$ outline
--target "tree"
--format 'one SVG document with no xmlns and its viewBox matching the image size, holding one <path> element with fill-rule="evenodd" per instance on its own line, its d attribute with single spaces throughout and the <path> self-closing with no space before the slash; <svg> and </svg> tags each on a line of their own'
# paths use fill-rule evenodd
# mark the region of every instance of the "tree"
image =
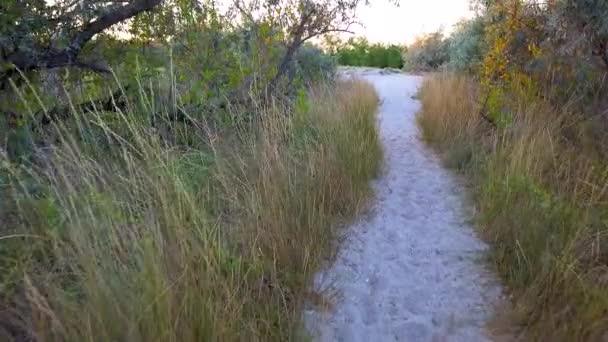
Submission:
<svg viewBox="0 0 608 342">
<path fill-rule="evenodd" d="M 547 19 L 547 33 L 553 41 L 561 42 L 562 47 L 561 52 L 570 53 L 581 48 L 590 50 L 593 56 L 598 57 L 606 70 L 608 71 L 608 2 L 603 0 L 563 0 L 556 1 L 548 8 Z"/>
<path fill-rule="evenodd" d="M 448 65 L 449 69 L 457 71 L 473 72 L 475 68 L 479 66 L 484 56 L 484 39 L 485 29 L 483 20 L 480 16 L 475 18 L 459 22 L 456 26 L 455 30 L 448 39 L 449 53 L 449 61 Z"/>
<path fill-rule="evenodd" d="M 277 28 L 282 34 L 282 39 L 285 51 L 277 68 L 277 72 L 268 85 L 270 89 L 275 88 L 280 80 L 285 74 L 297 50 L 306 42 L 321 35 L 342 32 L 350 32 L 351 26 L 357 23 L 355 16 L 357 8 L 362 3 L 367 4 L 369 0 L 268 0 L 256 9 L 261 12 L 261 17 L 266 18 L 271 24 L 273 28 Z M 254 0 L 253 5 L 258 3 Z"/>
<path fill-rule="evenodd" d="M 416 38 L 415 42 L 409 46 L 406 60 L 406 64 L 409 69 L 418 70 L 435 70 L 449 61 L 448 48 L 448 44 L 441 29 L 438 31 L 422 35 Z"/>
<path fill-rule="evenodd" d="M 50 69 L 62 67 L 76 67 L 97 72 L 109 72 L 108 68 L 100 62 L 82 59 L 81 55 L 87 44 L 97 35 L 139 14 L 153 9 L 161 4 L 162 0 L 107 1 L 87 0 L 76 1 L 72 0 L 57 0 L 52 3 L 44 0 L 27 1 L 23 0 L 9 0 L 0 4 L 0 80 L 6 85 L 7 80 L 19 72 L 27 72 L 43 69 Z"/>
</svg>

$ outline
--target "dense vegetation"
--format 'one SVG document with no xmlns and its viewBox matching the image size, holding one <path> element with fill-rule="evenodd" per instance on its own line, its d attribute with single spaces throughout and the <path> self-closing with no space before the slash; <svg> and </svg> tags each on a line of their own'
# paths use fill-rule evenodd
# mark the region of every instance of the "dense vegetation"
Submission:
<svg viewBox="0 0 608 342">
<path fill-rule="evenodd" d="M 335 80 L 335 60 L 306 42 L 321 34 L 341 30 L 350 24 L 358 1 L 290 1 L 236 2 L 227 8 L 216 6 L 214 1 L 171 0 L 99 1 L 39 1 L 4 1 L 0 6 L 0 139 L 0 340 L 35 341 L 286 341 L 304 335 L 299 324 L 301 305 L 309 294 L 306 285 L 322 259 L 330 255 L 336 223 L 346 220 L 364 204 L 370 178 L 376 173 L 381 157 L 374 116 L 378 100 L 371 86 L 359 80 Z"/>
<path fill-rule="evenodd" d="M 396 45 L 384 45 L 379 43 L 371 44 L 364 38 L 352 38 L 344 42 L 334 42 L 328 46 L 336 57 L 339 64 L 347 66 L 365 66 L 381 68 L 392 68 L 401 69 L 404 64 L 402 55 L 405 49 Z"/>
<path fill-rule="evenodd" d="M 606 315 L 608 311 L 608 204 L 608 144 L 607 92 L 608 52 L 608 3 L 600 0 L 579 1 L 561 0 L 542 3 L 516 0 L 490 1 L 479 3 L 479 16 L 463 26 L 445 42 L 449 56 L 444 64 L 459 72 L 440 73 L 426 80 L 420 94 L 423 107 L 419 120 L 426 139 L 442 153 L 446 164 L 464 173 L 471 182 L 478 209 L 479 230 L 493 245 L 492 259 L 513 294 L 512 322 L 534 340 L 547 341 L 603 340 L 608 330 Z M 463 30 L 474 30 L 475 35 L 465 35 Z M 474 58 L 461 58 L 473 52 Z"/>
<path fill-rule="evenodd" d="M 432 71 L 440 69 L 454 71 L 463 71 L 472 72 L 480 63 L 483 57 L 483 50 L 485 46 L 483 40 L 485 25 L 480 16 L 471 20 L 464 20 L 455 25 L 453 32 L 449 36 L 445 34 L 443 29 L 433 32 L 418 35 L 412 44 L 406 45 L 371 43 L 363 37 L 351 38 L 344 40 L 329 35 L 324 42 L 325 49 L 332 55 L 336 57 L 338 64 L 346 66 L 366 66 L 370 67 L 404 69 L 411 72 Z"/>
</svg>

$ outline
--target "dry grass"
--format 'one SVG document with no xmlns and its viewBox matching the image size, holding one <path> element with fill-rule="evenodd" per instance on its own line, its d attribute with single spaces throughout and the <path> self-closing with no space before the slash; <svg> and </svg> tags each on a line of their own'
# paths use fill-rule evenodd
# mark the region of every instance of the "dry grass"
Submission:
<svg viewBox="0 0 608 342">
<path fill-rule="evenodd" d="M 428 78 L 421 90 L 422 109 L 419 119 L 425 138 L 442 153 L 447 164 L 463 171 L 472 182 L 479 213 L 478 220 L 480 232 L 493 244 L 493 260 L 514 295 L 514 323 L 519 324 L 529 337 L 535 340 L 548 341 L 600 340 L 608 327 L 606 316 L 608 309 L 608 227 L 606 219 L 608 215 L 608 171 L 605 158 L 598 153 L 599 141 L 591 139 L 590 124 L 568 106 L 557 108 L 540 100 L 521 99 L 513 95 L 506 104 L 512 113 L 511 124 L 504 128 L 496 129 L 484 123 L 478 115 L 480 99 L 475 83 L 461 76 L 441 74 Z"/>
<path fill-rule="evenodd" d="M 10 297 L 5 296 L 4 324 L 0 324 L 0 336 L 47 341 L 284 341 L 304 337 L 299 328 L 300 314 L 310 276 L 331 252 L 336 225 L 357 211 L 369 193 L 368 183 L 378 170 L 381 156 L 375 125 L 376 95 L 371 85 L 355 79 L 315 89 L 294 108 L 278 104 L 258 108 L 257 120 L 238 135 L 203 137 L 210 142 L 207 150 L 169 148 L 145 127 L 122 115 L 120 126 L 128 132 L 123 136 L 104 124 L 99 112 L 88 123 L 103 127 L 103 133 L 119 142 L 108 151 L 96 146 L 83 145 L 82 137 L 63 132 L 63 142 L 44 169 L 12 170 L 12 178 L 22 186 L 14 189 L 20 237 L 2 239 L 15 261 L 2 264 L 17 276 L 3 279 L 3 285 L 14 290 Z"/>
</svg>

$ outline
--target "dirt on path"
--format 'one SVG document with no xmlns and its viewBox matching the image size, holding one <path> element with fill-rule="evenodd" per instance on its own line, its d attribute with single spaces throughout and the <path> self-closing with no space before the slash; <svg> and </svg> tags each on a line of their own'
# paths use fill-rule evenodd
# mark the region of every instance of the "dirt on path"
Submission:
<svg viewBox="0 0 608 342">
<path fill-rule="evenodd" d="M 316 276 L 314 287 L 318 291 L 336 293 L 335 302 L 329 310 L 311 308 L 305 312 L 305 322 L 310 334 L 318 341 L 455 341 L 472 342 L 489 340 L 485 326 L 501 296 L 501 289 L 499 283 L 483 262 L 487 246 L 475 236 L 471 223 L 471 212 L 466 208 L 465 190 L 421 140 L 415 117 L 420 104 L 412 98 L 422 81 L 421 77 L 392 73 L 382 73 L 376 70 L 351 71 L 373 83 L 382 99 L 378 123 L 385 154 L 385 169 L 382 175 L 374 184 L 375 197 L 370 212 L 364 215 L 345 231 L 345 239 L 334 262 Z"/>
</svg>

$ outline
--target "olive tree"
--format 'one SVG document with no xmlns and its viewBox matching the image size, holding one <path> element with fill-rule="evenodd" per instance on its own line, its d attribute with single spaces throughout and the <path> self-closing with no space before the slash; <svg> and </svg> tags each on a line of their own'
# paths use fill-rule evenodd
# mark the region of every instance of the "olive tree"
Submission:
<svg viewBox="0 0 608 342">
<path fill-rule="evenodd" d="M 107 72 L 108 68 L 99 62 L 82 58 L 81 54 L 87 45 L 96 35 L 112 28 L 143 12 L 149 11 L 160 5 L 162 0 L 107 1 L 89 0 L 57 0 L 52 2 L 41 0 L 26 1 L 22 0 L 11 0 L 0 3 L 0 78 L 4 83 L 12 76 L 20 72 L 27 72 L 43 69 L 50 69 L 64 67 L 76 67 L 99 72 Z"/>
</svg>

